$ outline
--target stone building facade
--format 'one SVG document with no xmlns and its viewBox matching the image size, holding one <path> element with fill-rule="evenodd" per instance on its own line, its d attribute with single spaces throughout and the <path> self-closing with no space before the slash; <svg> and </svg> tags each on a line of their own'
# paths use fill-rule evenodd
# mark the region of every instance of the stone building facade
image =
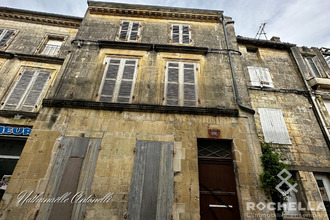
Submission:
<svg viewBox="0 0 330 220">
<path fill-rule="evenodd" d="M 5 41 L 0 52 L 0 83 L 1 111 L 0 143 L 6 146 L 0 155 L 2 160 L 19 160 L 3 175 L 10 176 L 10 182 L 1 200 L 0 207 L 2 219 L 211 219 L 215 217 L 227 219 L 256 219 L 275 218 L 272 210 L 257 208 L 246 205 L 270 202 L 260 185 L 259 175 L 262 171 L 260 142 L 272 142 L 293 171 L 295 178 L 300 180 L 299 193 L 294 198 L 298 201 L 317 203 L 322 201 L 314 174 L 327 175 L 329 155 L 326 118 L 320 118 L 322 107 L 317 111 L 310 95 L 314 86 L 307 88 L 293 44 L 236 37 L 232 20 L 220 11 L 122 4 L 90 1 L 84 19 L 72 17 L 4 8 L 0 8 L 0 44 Z M 280 135 L 274 135 L 267 126 L 273 122 L 279 124 Z M 302 212 L 312 214 L 326 216 L 325 210 Z M 11 145 L 19 149 L 14 155 L 7 154 Z M 7 140 L 12 140 L 10 147 Z"/>
</svg>

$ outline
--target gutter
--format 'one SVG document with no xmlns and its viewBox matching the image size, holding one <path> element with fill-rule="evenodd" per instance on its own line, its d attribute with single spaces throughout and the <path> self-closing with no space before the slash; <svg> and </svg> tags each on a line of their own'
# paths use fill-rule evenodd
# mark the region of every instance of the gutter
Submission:
<svg viewBox="0 0 330 220">
<path fill-rule="evenodd" d="M 224 17 L 222 13 L 222 24 L 223 26 L 226 43 L 227 51 L 228 53 L 231 70 L 233 82 L 235 93 L 237 105 L 238 105 L 240 109 L 246 112 L 253 114 L 255 114 L 255 110 L 252 110 L 254 109 L 242 105 L 239 96 L 239 94 L 237 86 L 235 73 L 233 63 L 231 54 L 233 50 L 229 48 L 229 44 L 228 37 L 226 29 L 226 25 L 230 23 L 234 23 L 234 21 L 226 21 L 225 22 Z"/>
</svg>

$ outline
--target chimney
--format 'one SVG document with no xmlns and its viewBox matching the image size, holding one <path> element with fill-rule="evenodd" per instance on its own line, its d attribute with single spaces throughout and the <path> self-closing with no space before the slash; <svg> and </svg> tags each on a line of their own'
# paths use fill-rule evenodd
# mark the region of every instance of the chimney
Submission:
<svg viewBox="0 0 330 220">
<path fill-rule="evenodd" d="M 277 42 L 281 42 L 280 39 L 280 37 L 274 36 L 269 40 Z"/>
</svg>

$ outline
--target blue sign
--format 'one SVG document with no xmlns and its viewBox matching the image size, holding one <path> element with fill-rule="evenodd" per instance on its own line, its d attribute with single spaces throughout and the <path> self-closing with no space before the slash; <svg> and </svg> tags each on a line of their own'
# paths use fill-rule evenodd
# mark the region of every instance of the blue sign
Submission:
<svg viewBox="0 0 330 220">
<path fill-rule="evenodd" d="M 16 127 L 4 126 L 0 126 L 0 135 L 2 134 L 9 135 L 13 135 L 11 134 L 18 135 L 22 135 L 26 136 L 30 134 L 32 129 L 31 128 L 21 127 Z"/>
</svg>

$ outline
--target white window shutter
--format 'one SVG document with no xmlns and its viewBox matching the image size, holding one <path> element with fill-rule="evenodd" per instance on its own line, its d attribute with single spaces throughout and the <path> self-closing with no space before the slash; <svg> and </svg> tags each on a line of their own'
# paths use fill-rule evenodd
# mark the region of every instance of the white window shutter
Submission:
<svg viewBox="0 0 330 220">
<path fill-rule="evenodd" d="M 122 25 L 119 37 L 120 40 L 127 40 L 128 33 L 130 24 L 130 22 L 123 21 L 122 24 Z"/>
<path fill-rule="evenodd" d="M 313 77 L 318 78 L 322 77 L 321 76 L 318 69 L 317 68 L 314 62 L 312 57 L 305 57 L 305 60 Z"/>
<path fill-rule="evenodd" d="M 251 85 L 254 86 L 261 86 L 260 83 L 259 77 L 258 75 L 257 68 L 252 66 L 250 66 L 249 65 L 248 70 L 250 77 Z"/>
<path fill-rule="evenodd" d="M 180 42 L 180 26 L 178 25 L 172 25 L 172 43 L 175 44 L 179 44 Z"/>
<path fill-rule="evenodd" d="M 7 30 L 1 29 L 0 32 L 1 32 L 0 35 L 0 48 L 5 46 L 8 40 L 10 39 L 14 32 L 13 30 Z"/>
<path fill-rule="evenodd" d="M 269 69 L 267 68 L 258 68 L 259 74 L 260 84 L 265 87 L 274 87 L 273 84 L 270 74 Z"/>
<path fill-rule="evenodd" d="M 167 68 L 166 86 L 166 95 L 165 93 L 166 99 L 166 104 L 169 105 L 178 105 L 179 103 L 179 90 L 180 92 L 179 85 L 179 63 L 177 62 L 169 62 L 168 61 L 166 70 Z"/>
<path fill-rule="evenodd" d="M 110 58 L 108 64 L 104 74 L 102 88 L 100 92 L 101 93 L 100 97 L 100 101 L 108 102 L 112 102 L 131 103 L 134 91 L 136 75 L 137 71 L 138 60 L 134 59 L 124 59 Z"/>
<path fill-rule="evenodd" d="M 139 31 L 140 23 L 136 22 L 132 22 L 131 27 L 130 36 L 129 40 L 132 41 L 137 41 L 138 39 Z"/>
<path fill-rule="evenodd" d="M 196 106 L 197 101 L 196 100 L 196 86 L 195 79 L 196 81 L 195 70 L 195 64 L 187 63 L 183 63 L 183 68 L 184 80 L 183 84 L 184 84 L 183 88 L 184 92 L 183 99 L 183 105 L 186 106 Z"/>
<path fill-rule="evenodd" d="M 181 26 L 182 28 L 182 44 L 190 44 L 190 27 L 188 26 Z"/>
<path fill-rule="evenodd" d="M 31 88 L 26 95 L 26 97 L 22 105 L 21 110 L 24 111 L 33 111 L 35 107 L 36 108 L 43 90 L 51 74 L 51 72 L 43 71 L 39 71 L 36 73 L 35 80 L 32 82 L 31 87 Z"/>
<path fill-rule="evenodd" d="M 269 143 L 284 144 L 291 144 L 291 142 L 287 129 L 282 113 L 283 112 L 279 109 L 259 108 L 258 107 L 258 112 L 260 116 L 260 119 L 263 132 L 265 140 L 265 142 Z"/>
</svg>

